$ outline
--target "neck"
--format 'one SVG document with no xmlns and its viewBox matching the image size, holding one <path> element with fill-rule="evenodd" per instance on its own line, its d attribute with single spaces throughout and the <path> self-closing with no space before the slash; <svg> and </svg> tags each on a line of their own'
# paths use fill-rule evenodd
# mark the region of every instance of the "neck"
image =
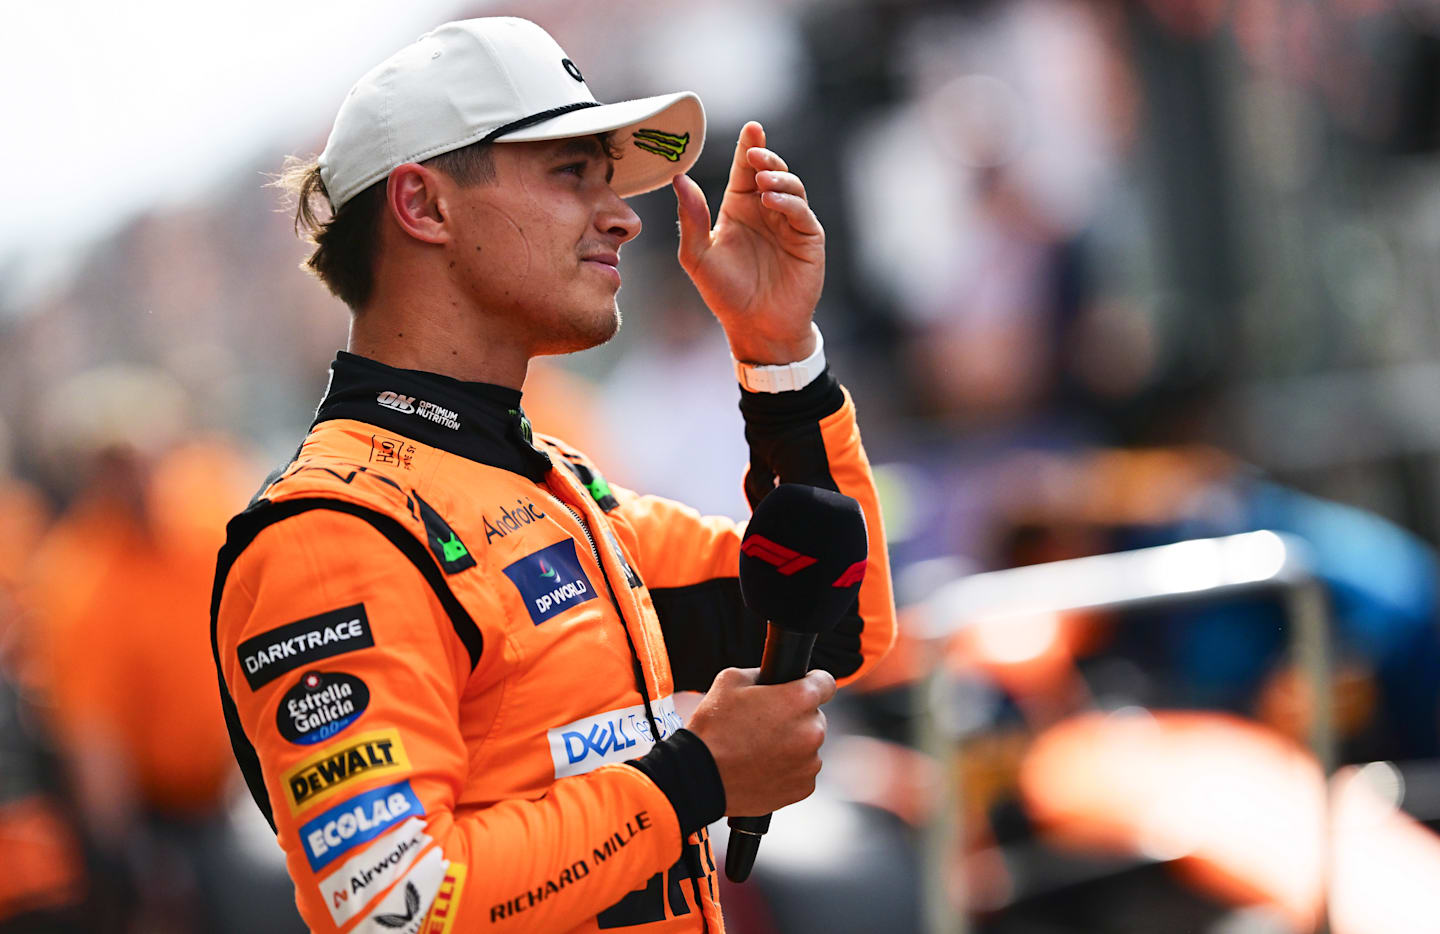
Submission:
<svg viewBox="0 0 1440 934">
<path fill-rule="evenodd" d="M 387 294 L 380 288 L 369 303 L 352 317 L 347 349 L 352 353 L 398 368 L 426 371 L 469 382 L 483 382 L 522 390 L 531 354 L 518 343 L 513 328 L 500 327 L 492 317 L 472 307 L 463 297 L 441 293 L 424 294 L 424 290 L 410 289 L 405 295 Z"/>
</svg>

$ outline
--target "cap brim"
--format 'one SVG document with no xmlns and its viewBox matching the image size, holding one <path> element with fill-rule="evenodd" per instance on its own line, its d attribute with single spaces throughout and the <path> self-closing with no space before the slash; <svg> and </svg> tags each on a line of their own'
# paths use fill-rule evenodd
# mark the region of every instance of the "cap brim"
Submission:
<svg viewBox="0 0 1440 934">
<path fill-rule="evenodd" d="M 561 139 L 611 132 L 615 146 L 622 155 L 616 161 L 612 186 L 621 197 L 629 197 L 664 187 L 676 176 L 689 170 L 700 154 L 705 136 L 705 114 L 699 98 L 690 91 L 582 108 L 495 138 L 496 143 Z"/>
</svg>

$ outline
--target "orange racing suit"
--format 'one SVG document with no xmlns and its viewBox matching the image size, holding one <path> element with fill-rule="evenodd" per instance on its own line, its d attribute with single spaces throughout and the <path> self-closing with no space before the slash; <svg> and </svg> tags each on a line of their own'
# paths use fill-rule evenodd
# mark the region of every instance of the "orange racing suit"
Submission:
<svg viewBox="0 0 1440 934">
<path fill-rule="evenodd" d="M 341 352 L 314 424 L 292 462 L 272 476 L 249 509 L 232 520 L 219 559 L 212 603 L 212 643 L 232 745 L 252 794 L 284 848 L 301 914 L 313 931 L 723 931 L 707 825 L 724 814 L 724 793 L 714 761 L 674 708 L 676 690 L 704 691 L 722 667 L 758 665 L 766 627 L 742 606 L 737 579 L 740 526 L 669 501 L 611 486 L 581 452 L 530 431 L 517 391 L 396 368 Z M 881 517 L 849 396 L 828 372 L 809 386 L 787 394 L 741 394 L 751 455 L 745 488 L 753 504 L 778 480 L 835 488 L 859 500 L 867 517 L 871 558 L 856 608 L 816 646 L 814 662 L 847 683 L 872 668 L 894 640 L 895 617 Z"/>
</svg>

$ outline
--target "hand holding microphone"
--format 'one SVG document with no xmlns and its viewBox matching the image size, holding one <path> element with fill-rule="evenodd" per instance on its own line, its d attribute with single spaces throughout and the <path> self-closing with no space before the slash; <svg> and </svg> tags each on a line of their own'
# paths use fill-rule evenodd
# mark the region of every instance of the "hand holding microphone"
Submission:
<svg viewBox="0 0 1440 934">
<path fill-rule="evenodd" d="M 854 499 L 824 489 L 784 483 L 768 494 L 755 510 L 742 543 L 739 574 L 743 599 L 750 609 L 770 622 L 759 673 L 729 669 L 719 675 L 692 718 L 690 729 L 707 743 L 725 786 L 732 831 L 726 861 L 726 876 L 737 882 L 746 880 L 774 809 L 809 796 L 820 767 L 818 751 L 824 738 L 825 720 L 818 708 L 835 693 L 834 679 L 825 671 L 806 672 L 816 636 L 831 629 L 855 601 L 869 551 L 863 514 Z"/>
</svg>

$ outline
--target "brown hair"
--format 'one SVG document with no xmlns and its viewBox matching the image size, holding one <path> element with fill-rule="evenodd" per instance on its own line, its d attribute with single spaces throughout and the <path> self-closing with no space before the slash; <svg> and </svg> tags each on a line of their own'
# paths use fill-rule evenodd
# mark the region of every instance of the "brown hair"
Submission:
<svg viewBox="0 0 1440 934">
<path fill-rule="evenodd" d="M 359 311 L 369 299 L 373 289 L 373 264 L 386 185 L 383 178 L 351 197 L 338 211 L 333 210 L 316 159 L 305 160 L 290 156 L 270 184 L 286 193 L 286 207 L 295 210 L 295 232 L 316 247 L 303 265 L 353 311 Z M 487 184 L 496 179 L 491 143 L 475 143 L 426 160 L 423 164 L 444 173 L 463 186 Z"/>
</svg>

